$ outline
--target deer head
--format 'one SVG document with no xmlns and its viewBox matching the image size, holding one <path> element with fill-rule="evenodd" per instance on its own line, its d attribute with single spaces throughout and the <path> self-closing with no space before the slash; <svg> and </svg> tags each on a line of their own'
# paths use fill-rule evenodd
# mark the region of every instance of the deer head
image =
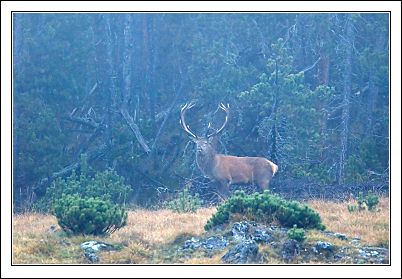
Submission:
<svg viewBox="0 0 402 279">
<path fill-rule="evenodd" d="M 213 158 L 216 154 L 214 139 L 222 132 L 226 125 L 228 121 L 229 111 L 229 105 L 225 106 L 222 102 L 218 107 L 226 113 L 224 122 L 221 127 L 210 134 L 208 134 L 204 137 L 197 136 L 194 132 L 191 131 L 189 126 L 186 124 L 185 117 L 186 111 L 193 107 L 196 104 L 192 102 L 184 105 L 181 110 L 180 117 L 180 122 L 184 130 L 185 130 L 196 145 L 196 155 L 197 163 L 199 167 L 203 172 L 205 176 L 212 177 L 208 170 L 210 167 L 208 164 Z M 209 123 L 208 128 L 211 128 L 211 123 Z"/>
</svg>

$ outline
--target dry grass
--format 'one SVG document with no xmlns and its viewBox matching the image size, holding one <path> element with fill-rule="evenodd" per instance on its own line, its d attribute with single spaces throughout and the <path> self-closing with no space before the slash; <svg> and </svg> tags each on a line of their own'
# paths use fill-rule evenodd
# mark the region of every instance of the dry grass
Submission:
<svg viewBox="0 0 402 279">
<path fill-rule="evenodd" d="M 13 231 L 13 264 L 87 264 L 82 254 L 79 244 L 88 240 L 97 240 L 120 245 L 124 248 L 122 250 L 101 253 L 101 263 L 117 264 L 183 263 L 188 264 L 221 264 L 220 259 L 225 252 L 211 255 L 200 253 L 194 253 L 191 258 L 185 257 L 177 252 L 185 240 L 195 236 L 205 237 L 204 225 L 216 210 L 215 208 L 203 208 L 194 213 L 174 213 L 168 210 L 151 211 L 147 210 L 135 210 L 129 212 L 128 225 L 108 237 L 74 236 L 67 237 L 60 229 L 55 233 L 49 231 L 50 226 L 58 224 L 54 216 L 31 213 L 14 216 Z M 388 246 L 389 232 L 389 215 L 388 198 L 380 198 L 379 211 L 375 212 L 362 211 L 350 213 L 347 208 L 347 203 L 340 203 L 317 200 L 309 202 L 309 205 L 319 212 L 328 230 L 343 233 L 350 237 L 360 237 L 363 244 L 377 246 Z M 325 240 L 325 236 L 316 230 L 308 233 L 309 239 Z M 261 247 L 261 251 L 267 256 L 274 252 L 265 247 Z M 278 258 L 270 257 L 270 264 L 280 263 Z M 336 239 L 331 239 L 334 244 L 345 245 L 345 243 L 335 243 Z"/>
<path fill-rule="evenodd" d="M 167 210 L 150 211 L 148 210 L 137 210 L 129 212 L 127 225 L 113 234 L 109 239 L 114 243 L 121 243 L 128 248 L 120 251 L 110 252 L 106 253 L 102 258 L 102 263 L 137 263 L 141 264 L 154 263 L 161 263 L 169 261 L 169 257 L 175 258 L 172 251 L 167 251 L 164 247 L 174 243 L 183 238 L 188 239 L 192 236 L 199 236 L 205 233 L 204 226 L 207 221 L 216 210 L 213 208 L 203 208 L 194 213 L 177 213 Z"/>
<path fill-rule="evenodd" d="M 318 211 L 322 219 L 328 230 L 335 232 L 343 233 L 349 237 L 357 237 L 361 238 L 362 243 L 368 245 L 388 247 L 389 239 L 389 198 L 381 198 L 376 212 L 371 212 L 367 210 L 363 211 L 349 212 L 347 206 L 349 204 L 356 204 L 355 200 L 352 200 L 346 203 L 341 203 L 318 200 L 309 202 L 309 205 L 313 208 Z"/>
<path fill-rule="evenodd" d="M 13 231 L 19 233 L 38 234 L 42 234 L 46 232 L 51 225 L 57 224 L 57 221 L 55 217 L 51 215 L 47 215 L 36 213 L 26 213 L 24 214 L 15 215 L 13 221 Z"/>
<path fill-rule="evenodd" d="M 206 222 L 217 209 L 211 208 L 203 208 L 194 213 L 174 213 L 168 210 L 149 211 L 145 210 L 129 211 L 127 226 L 117 231 L 109 237 L 74 236 L 70 237 L 63 236 L 58 226 L 58 233 L 49 232 L 50 226 L 58 224 L 55 216 L 32 213 L 28 214 L 15 215 L 13 225 L 13 260 L 14 264 L 76 263 L 86 263 L 82 256 L 79 244 L 87 240 L 92 239 L 115 244 L 122 244 L 125 248 L 119 251 L 104 252 L 101 263 L 115 263 L 119 264 L 138 263 L 151 263 L 154 259 L 163 262 L 163 258 L 158 260 L 160 247 L 173 243 L 179 238 L 198 236 L 204 233 L 204 226 Z"/>
<path fill-rule="evenodd" d="M 28 213 L 14 216 L 13 229 L 13 264 L 41 264 L 64 263 L 68 264 L 79 263 L 79 256 L 80 250 L 79 245 L 72 245 L 73 241 L 78 241 L 78 239 L 72 239 L 56 237 L 56 235 L 49 232 L 50 227 L 57 224 L 57 219 L 53 216 L 34 213 Z"/>
<path fill-rule="evenodd" d="M 136 239 L 148 245 L 159 245 L 171 243 L 179 236 L 183 234 L 193 235 L 196 236 L 204 233 L 204 226 L 208 220 L 216 210 L 213 208 L 203 208 L 194 213 L 177 213 L 167 210 L 150 211 L 146 210 L 138 210 L 129 212 L 127 225 L 112 235 L 111 239 L 115 241 L 122 242 L 128 239 Z"/>
<path fill-rule="evenodd" d="M 210 257 L 201 256 L 197 257 L 193 257 L 185 260 L 183 263 L 186 264 L 222 264 L 221 259 L 224 255 L 227 252 L 225 251 L 221 252 L 220 252 Z"/>
</svg>

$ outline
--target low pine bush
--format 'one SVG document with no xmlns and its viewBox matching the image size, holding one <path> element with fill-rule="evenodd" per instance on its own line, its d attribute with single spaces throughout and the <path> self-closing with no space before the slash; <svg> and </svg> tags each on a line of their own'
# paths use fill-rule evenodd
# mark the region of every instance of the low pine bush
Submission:
<svg viewBox="0 0 402 279">
<path fill-rule="evenodd" d="M 379 202 L 379 196 L 375 195 L 370 189 L 366 195 L 362 194 L 364 193 L 360 191 L 356 199 L 357 203 L 357 205 L 348 205 L 348 209 L 350 213 L 357 211 L 363 211 L 367 209 L 370 211 L 376 211 L 377 206 Z"/>
<path fill-rule="evenodd" d="M 305 240 L 306 238 L 305 234 L 305 230 L 301 228 L 297 228 L 297 225 L 294 225 L 293 228 L 289 229 L 287 233 L 289 239 L 293 239 L 299 242 L 301 242 Z"/>
<path fill-rule="evenodd" d="M 127 201 L 132 190 L 130 186 L 124 184 L 124 178 L 120 176 L 113 170 L 106 170 L 101 172 L 97 172 L 93 175 L 89 175 L 85 169 L 82 169 L 80 175 L 77 175 L 74 170 L 71 175 L 65 179 L 59 178 L 54 181 L 48 188 L 44 197 L 36 203 L 35 208 L 37 211 L 52 212 L 54 208 L 54 203 L 64 195 L 79 195 L 86 198 L 92 197 L 100 198 L 104 200 L 107 200 L 114 204 L 125 205 L 126 201 Z"/>
<path fill-rule="evenodd" d="M 232 215 L 242 215 L 246 218 L 257 222 L 269 224 L 275 221 L 285 227 L 291 228 L 295 225 L 300 228 L 325 229 L 325 227 L 322 223 L 321 218 L 317 212 L 308 206 L 295 201 L 287 201 L 276 195 L 271 195 L 268 191 L 264 191 L 264 193 L 255 193 L 251 195 L 247 195 L 242 191 L 236 191 L 234 195 L 223 204 L 219 206 L 217 211 L 207 222 L 205 226 L 205 230 L 209 230 L 215 226 L 226 223 L 229 223 Z"/>
<path fill-rule="evenodd" d="M 366 195 L 366 199 L 365 201 L 367 205 L 369 211 L 375 211 L 377 206 L 379 202 L 379 197 L 376 195 L 371 192 L 373 191 L 368 191 L 368 194 Z"/>
<path fill-rule="evenodd" d="M 181 193 L 178 194 L 177 198 L 176 198 L 172 200 L 167 203 L 166 207 L 174 212 L 182 213 L 189 212 L 194 212 L 198 210 L 196 209 L 199 209 L 201 205 L 201 200 L 200 200 L 198 195 L 197 194 L 193 196 L 189 193 L 188 189 L 184 189 Z"/>
<path fill-rule="evenodd" d="M 73 234 L 100 235 L 110 234 L 127 224 L 127 213 L 124 208 L 123 208 L 118 205 L 113 205 L 110 201 L 106 201 L 99 198 L 84 198 L 77 195 L 62 195 L 64 196 L 55 202 L 55 215 L 60 226 L 65 231 Z"/>
</svg>

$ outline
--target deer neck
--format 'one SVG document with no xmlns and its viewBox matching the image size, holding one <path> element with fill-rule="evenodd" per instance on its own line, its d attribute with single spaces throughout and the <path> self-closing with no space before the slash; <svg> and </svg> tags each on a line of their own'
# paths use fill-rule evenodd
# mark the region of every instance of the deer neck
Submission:
<svg viewBox="0 0 402 279">
<path fill-rule="evenodd" d="M 197 152 L 196 157 L 196 161 L 199 168 L 205 176 L 210 177 L 208 178 L 213 178 L 213 171 L 215 167 L 216 161 L 216 152 L 211 150 L 212 151 L 206 152 Z"/>
</svg>

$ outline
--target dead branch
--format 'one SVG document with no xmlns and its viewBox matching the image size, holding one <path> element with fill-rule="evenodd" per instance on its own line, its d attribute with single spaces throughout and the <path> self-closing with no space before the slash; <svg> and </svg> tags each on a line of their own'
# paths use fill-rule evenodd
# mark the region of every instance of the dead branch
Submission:
<svg viewBox="0 0 402 279">
<path fill-rule="evenodd" d="M 72 171 L 77 169 L 80 165 L 80 161 L 78 159 L 76 162 L 72 163 L 69 165 L 58 171 L 53 173 L 53 174 L 46 178 L 43 178 L 34 188 L 34 190 L 40 189 L 44 189 L 44 187 L 48 185 L 53 181 L 59 177 L 62 177 L 72 172 Z M 86 153 L 87 155 L 88 161 L 92 161 L 99 158 L 103 156 L 108 152 L 109 152 L 109 148 L 106 144 L 102 145 L 97 149 Z"/>
<path fill-rule="evenodd" d="M 148 153 L 151 151 L 144 139 L 138 127 L 131 116 L 125 108 L 121 108 L 120 111 L 123 117 L 129 126 L 132 131 L 135 135 L 138 141 L 146 153 Z"/>
<path fill-rule="evenodd" d="M 68 121 L 80 124 L 93 128 L 98 128 L 99 124 L 92 119 L 88 119 L 79 117 L 70 116 L 68 117 L 63 117 L 63 119 Z"/>
</svg>

